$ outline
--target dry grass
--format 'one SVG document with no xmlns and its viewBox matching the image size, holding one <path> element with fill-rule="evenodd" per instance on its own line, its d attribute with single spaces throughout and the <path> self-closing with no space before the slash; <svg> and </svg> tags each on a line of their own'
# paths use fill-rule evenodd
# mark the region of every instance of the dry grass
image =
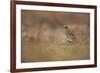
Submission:
<svg viewBox="0 0 100 73">
<path fill-rule="evenodd" d="M 85 44 L 81 45 L 80 45 L 76 43 L 77 44 L 67 44 L 53 45 L 48 45 L 46 44 L 42 45 L 44 44 L 41 45 L 33 44 L 33 48 L 27 49 L 23 49 L 22 52 L 23 50 L 22 58 L 22 62 L 33 62 L 48 61 L 57 61 L 72 60 L 76 60 L 89 59 L 89 49 L 85 47 L 87 46 Z"/>
<path fill-rule="evenodd" d="M 50 61 L 54 61 L 77 60 L 89 59 L 90 54 L 89 49 L 90 49 L 89 44 L 90 39 L 89 36 L 89 14 L 81 13 L 59 12 L 41 11 L 34 11 L 22 10 L 22 35 L 24 36 L 21 36 L 22 41 L 21 52 L 21 61 L 24 62 L 39 62 Z M 65 42 L 64 38 L 65 33 L 63 32 L 64 30 L 64 25 L 70 25 L 71 30 L 73 30 L 73 32 L 71 32 L 75 34 L 75 37 L 74 42 L 70 43 L 66 43 L 56 44 L 52 43 L 52 41 L 57 41 L 59 43 L 58 41 L 62 41 L 63 39 Z M 41 25 L 42 21 L 49 23 L 50 24 L 44 25 L 46 26 Z M 48 43 L 44 43 L 43 42 L 39 43 L 39 41 L 43 41 L 45 40 L 47 42 L 48 40 Z"/>
</svg>

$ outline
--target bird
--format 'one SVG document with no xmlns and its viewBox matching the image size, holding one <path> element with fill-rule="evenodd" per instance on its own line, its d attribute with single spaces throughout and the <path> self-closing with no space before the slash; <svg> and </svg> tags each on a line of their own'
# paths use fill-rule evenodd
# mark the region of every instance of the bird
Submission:
<svg viewBox="0 0 100 73">
<path fill-rule="evenodd" d="M 69 25 L 64 25 L 65 32 L 66 38 L 66 42 L 73 42 L 75 40 L 75 36 L 74 32 Z"/>
</svg>

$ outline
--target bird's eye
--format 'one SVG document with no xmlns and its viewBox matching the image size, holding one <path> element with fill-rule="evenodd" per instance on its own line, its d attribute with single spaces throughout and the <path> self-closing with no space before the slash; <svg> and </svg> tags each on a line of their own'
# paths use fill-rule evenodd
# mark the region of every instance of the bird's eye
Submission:
<svg viewBox="0 0 100 73">
<path fill-rule="evenodd" d="M 68 26 L 65 26 L 65 29 L 68 29 Z"/>
</svg>

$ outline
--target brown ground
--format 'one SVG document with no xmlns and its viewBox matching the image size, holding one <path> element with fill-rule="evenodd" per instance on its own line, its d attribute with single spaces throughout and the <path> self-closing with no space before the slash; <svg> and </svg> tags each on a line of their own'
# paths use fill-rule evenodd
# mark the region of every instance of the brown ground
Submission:
<svg viewBox="0 0 100 73">
<path fill-rule="evenodd" d="M 21 61 L 24 62 L 32 62 L 55 61 L 73 60 L 82 60 L 89 59 L 90 54 L 89 51 L 89 14 L 83 13 L 69 13 L 61 12 L 39 11 L 32 11 L 22 10 L 22 16 L 21 14 L 22 19 L 22 23 L 21 21 L 22 27 L 21 38 L 22 43 L 21 50 Z M 75 37 L 72 42 L 65 41 L 65 32 L 64 25 L 69 25 L 70 30 L 71 30 Z"/>
</svg>

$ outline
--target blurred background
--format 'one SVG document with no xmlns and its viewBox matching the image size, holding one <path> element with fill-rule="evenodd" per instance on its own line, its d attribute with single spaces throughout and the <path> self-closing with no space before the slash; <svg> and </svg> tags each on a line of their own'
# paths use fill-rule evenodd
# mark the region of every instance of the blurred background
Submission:
<svg viewBox="0 0 100 73">
<path fill-rule="evenodd" d="M 83 60 L 89 59 L 90 54 L 89 49 L 90 34 L 89 27 L 90 27 L 89 24 L 90 19 L 89 16 L 90 16 L 89 13 L 82 13 L 64 12 L 47 11 L 43 11 L 27 10 L 22 10 L 21 13 L 21 32 L 21 61 L 24 62 L 37 62 L 52 61 L 56 61 L 73 60 Z M 66 37 L 69 36 L 68 39 L 72 39 L 72 42 L 66 41 Z M 65 25 L 68 26 L 68 31 L 66 32 Z M 67 34 L 65 33 L 69 33 L 69 35 L 65 35 Z M 70 35 L 73 34 L 73 36 Z"/>
</svg>

